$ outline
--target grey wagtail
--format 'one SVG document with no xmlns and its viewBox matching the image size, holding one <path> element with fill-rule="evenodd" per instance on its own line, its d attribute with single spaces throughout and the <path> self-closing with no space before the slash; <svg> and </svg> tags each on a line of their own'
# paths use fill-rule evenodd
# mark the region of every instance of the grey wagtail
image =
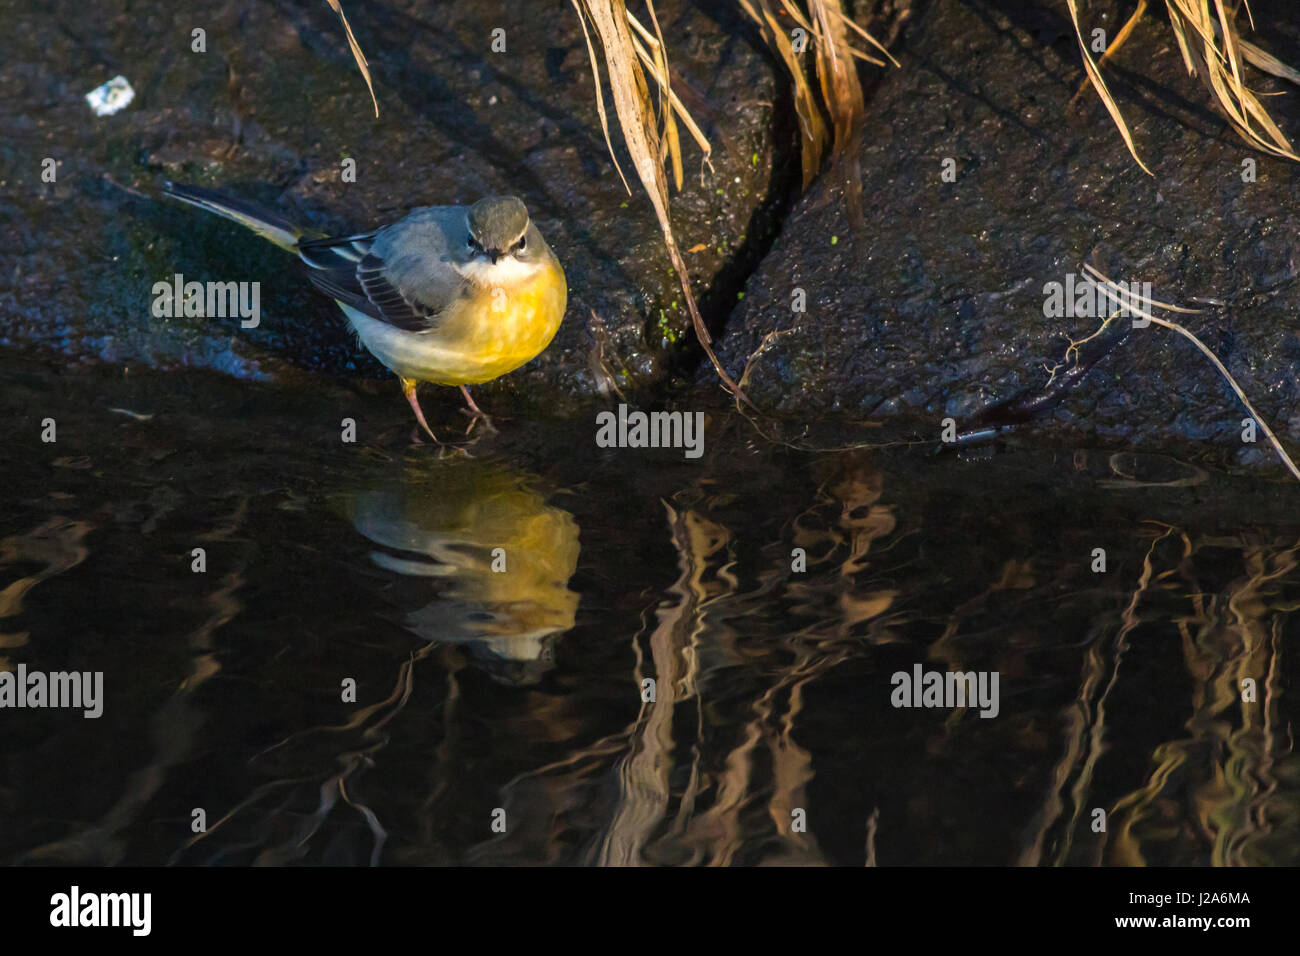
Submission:
<svg viewBox="0 0 1300 956">
<path fill-rule="evenodd" d="M 490 381 L 522 366 L 542 352 L 556 334 L 568 302 L 564 271 L 518 197 L 487 197 L 470 206 L 436 206 L 416 208 L 403 219 L 370 232 L 332 238 L 311 233 L 255 205 L 202 188 L 166 182 L 166 194 L 242 224 L 282 248 L 295 253 L 310 269 L 309 278 L 316 287 L 335 299 L 365 347 L 397 377 L 421 427 L 437 442 L 415 395 L 418 382 L 459 386 L 474 416 L 484 418 L 465 386 Z"/>
</svg>

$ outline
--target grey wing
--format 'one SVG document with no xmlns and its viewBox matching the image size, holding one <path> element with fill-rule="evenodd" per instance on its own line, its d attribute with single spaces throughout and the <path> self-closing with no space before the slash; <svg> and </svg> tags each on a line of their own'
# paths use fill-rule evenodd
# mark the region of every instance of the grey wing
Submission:
<svg viewBox="0 0 1300 956">
<path fill-rule="evenodd" d="M 376 319 L 409 332 L 427 332 L 438 327 L 440 316 L 465 293 L 465 281 L 453 266 L 453 257 L 459 253 L 465 237 L 456 235 L 457 220 L 463 224 L 464 212 L 460 207 L 429 207 L 417 210 L 399 222 L 371 233 L 300 242 L 299 256 L 310 268 L 309 278 L 317 288 L 336 299 Z"/>
</svg>

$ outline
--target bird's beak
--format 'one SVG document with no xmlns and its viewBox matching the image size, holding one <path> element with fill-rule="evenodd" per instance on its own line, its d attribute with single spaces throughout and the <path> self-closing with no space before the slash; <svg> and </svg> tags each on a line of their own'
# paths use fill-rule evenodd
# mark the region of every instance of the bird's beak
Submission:
<svg viewBox="0 0 1300 956">
<path fill-rule="evenodd" d="M 500 259 L 504 258 L 506 254 L 504 251 L 496 250 L 488 250 L 494 265 L 498 263 Z"/>
</svg>

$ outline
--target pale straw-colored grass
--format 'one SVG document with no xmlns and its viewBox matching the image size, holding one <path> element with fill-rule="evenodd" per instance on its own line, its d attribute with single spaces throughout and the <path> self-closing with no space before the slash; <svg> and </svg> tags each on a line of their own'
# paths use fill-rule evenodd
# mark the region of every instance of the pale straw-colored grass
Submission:
<svg viewBox="0 0 1300 956">
<path fill-rule="evenodd" d="M 1247 84 L 1245 66 L 1246 62 L 1266 73 L 1295 83 L 1300 82 L 1300 74 L 1256 45 L 1240 38 L 1236 24 L 1237 7 L 1222 0 L 1166 0 L 1170 21 L 1180 53 L 1190 74 L 1202 79 L 1232 127 L 1246 143 L 1263 152 L 1288 159 L 1300 161 L 1292 145 Z M 1078 37 L 1087 76 L 1114 121 L 1131 155 L 1145 172 L 1152 172 L 1140 159 L 1131 131 L 1102 74 L 1101 66 L 1132 34 L 1134 27 L 1147 8 L 1148 0 L 1139 0 L 1137 9 L 1098 62 L 1084 39 L 1078 0 L 1065 0 Z M 1242 4 L 1249 19 L 1249 6 Z"/>
<path fill-rule="evenodd" d="M 1300 481 L 1300 468 L 1287 452 L 1266 421 L 1257 411 L 1243 390 L 1217 356 L 1194 334 L 1179 323 L 1154 315 L 1151 310 L 1158 309 L 1186 314 L 1195 314 L 1200 310 L 1182 308 L 1137 294 L 1132 289 L 1124 290 L 1090 264 L 1084 264 L 1083 271 L 1109 291 L 1116 301 L 1125 303 L 1128 310 L 1159 326 L 1175 332 L 1189 341 L 1206 357 L 1225 380 L 1263 432 L 1291 474 Z"/>
<path fill-rule="evenodd" d="M 367 60 L 356 39 L 341 6 L 340 0 L 325 0 L 337 14 L 344 28 L 350 50 L 365 81 L 371 96 L 375 111 L 375 116 L 379 117 L 379 109 L 372 82 Z"/>
</svg>

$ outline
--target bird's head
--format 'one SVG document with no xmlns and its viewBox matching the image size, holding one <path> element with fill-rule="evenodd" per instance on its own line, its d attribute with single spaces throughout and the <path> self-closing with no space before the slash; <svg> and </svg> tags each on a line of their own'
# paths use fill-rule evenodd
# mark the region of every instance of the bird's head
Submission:
<svg viewBox="0 0 1300 956">
<path fill-rule="evenodd" d="M 511 195 L 482 198 L 467 210 L 464 256 L 457 266 L 461 274 L 484 287 L 507 285 L 532 277 L 545 263 L 546 245 L 536 227 L 531 221 L 526 207 L 520 199 Z"/>
<path fill-rule="evenodd" d="M 513 196 L 495 196 L 481 199 L 469 208 L 467 215 L 467 228 L 466 245 L 473 252 L 489 259 L 494 265 L 507 256 L 527 258 L 531 222 L 527 209 L 521 200 Z"/>
</svg>

